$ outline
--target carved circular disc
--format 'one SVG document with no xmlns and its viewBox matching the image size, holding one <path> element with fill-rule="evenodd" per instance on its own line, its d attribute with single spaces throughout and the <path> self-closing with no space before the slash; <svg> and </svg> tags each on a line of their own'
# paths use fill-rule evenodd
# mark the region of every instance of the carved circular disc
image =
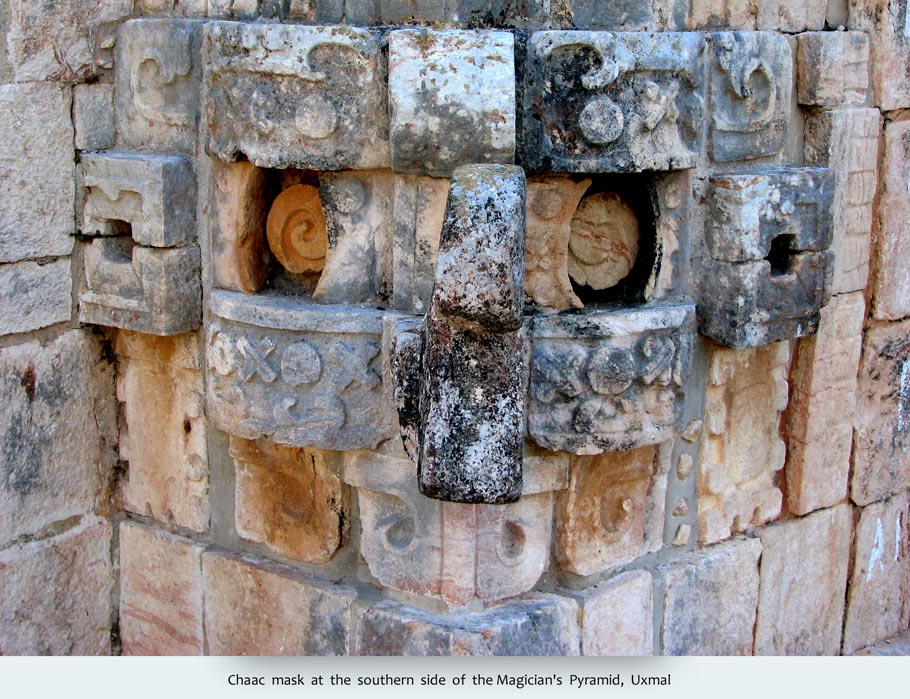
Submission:
<svg viewBox="0 0 910 699">
<path fill-rule="evenodd" d="M 588 103 L 582 111 L 579 117 L 579 127 L 585 139 L 594 145 L 607 145 L 617 140 L 622 133 L 624 126 L 624 118 L 622 110 L 612 101 L 607 98 L 597 98 Z"/>
<path fill-rule="evenodd" d="M 334 202 L 336 207 L 341 213 L 348 214 L 354 213 L 362 208 L 366 202 L 367 196 L 367 192 L 362 182 L 356 179 L 348 178 L 344 180 L 336 183 L 334 189 Z"/>
<path fill-rule="evenodd" d="M 331 101 L 320 95 L 314 95 L 305 97 L 296 110 L 295 123 L 298 130 L 302 135 L 312 139 L 320 140 L 328 137 L 336 131 L 338 118 L 335 108 Z"/>
<path fill-rule="evenodd" d="M 318 380 L 322 369 L 321 359 L 316 349 L 306 342 L 301 340 L 289 346 L 285 351 L 281 360 L 281 368 L 282 376 L 289 385 L 296 386 L 310 384 Z"/>
<path fill-rule="evenodd" d="M 595 290 L 609 289 L 627 276 L 634 265 L 638 252 L 639 228 L 637 219 L 633 211 L 617 194 L 602 192 L 583 198 L 571 222 L 571 233 L 569 241 L 568 270 L 570 276 L 577 284 L 586 285 Z"/>
<path fill-rule="evenodd" d="M 309 185 L 295 185 L 283 191 L 274 201 L 267 219 L 267 235 L 270 248 L 280 263 L 291 273 L 318 272 L 324 268 L 327 245 L 327 235 L 325 218 L 317 187 Z"/>
<path fill-rule="evenodd" d="M 628 389 L 634 379 L 635 371 L 634 363 L 629 353 L 619 349 L 601 348 L 591 356 L 588 369 L 588 378 L 592 388 L 597 393 L 603 395 L 619 395 Z"/>
<path fill-rule="evenodd" d="M 564 200 L 560 193 L 554 189 L 542 189 L 532 195 L 531 208 L 538 217 L 544 220 L 550 220 L 556 217 L 561 212 Z"/>
</svg>

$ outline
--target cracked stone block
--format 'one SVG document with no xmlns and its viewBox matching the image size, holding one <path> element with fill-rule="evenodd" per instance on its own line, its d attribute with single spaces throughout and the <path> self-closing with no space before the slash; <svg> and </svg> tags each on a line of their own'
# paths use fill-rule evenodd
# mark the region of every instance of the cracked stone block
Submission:
<svg viewBox="0 0 910 699">
<path fill-rule="evenodd" d="M 205 17 L 208 12 L 210 3 L 206 0 L 138 0 L 136 4 L 136 13 L 144 15 L 167 15 L 189 17 Z"/>
<path fill-rule="evenodd" d="M 396 434 L 394 402 L 382 379 L 382 311 L 313 305 L 275 295 L 248 296 L 228 291 L 214 291 L 211 297 L 212 320 L 208 330 L 208 413 L 216 426 L 230 434 L 253 440 L 264 436 L 279 444 L 333 450 L 368 449 Z"/>
<path fill-rule="evenodd" d="M 910 487 L 910 320 L 904 322 L 873 326 L 866 331 L 860 368 L 854 422 L 852 474 L 850 497 L 857 505 L 865 505 Z"/>
<path fill-rule="evenodd" d="M 727 28 L 741 30 L 755 30 L 756 16 L 755 2 L 748 0 L 685 0 L 686 18 L 686 28 L 691 29 L 708 29 Z M 776 4 L 777 0 L 771 0 L 768 4 Z"/>
<path fill-rule="evenodd" d="M 857 374 L 862 346 L 865 302 L 860 292 L 833 297 L 831 303 L 822 309 L 818 334 L 804 339 L 797 343 L 791 375 L 791 405 L 788 414 L 788 450 L 786 470 L 787 504 L 790 512 L 801 515 L 820 508 L 834 505 L 846 498 L 853 436 L 853 419 L 856 402 Z"/>
<path fill-rule="evenodd" d="M 910 119 L 885 122 L 881 171 L 881 183 L 873 266 L 876 270 L 872 286 L 872 315 L 877 319 L 896 320 L 910 316 L 910 268 L 902 262 L 910 253 L 910 237 L 907 233 L 907 223 L 910 218 L 910 199 L 907 195 L 908 170 L 910 170 Z M 869 187 L 872 183 L 866 180 L 865 186 Z M 864 194 L 868 195 L 868 189 L 863 189 Z"/>
<path fill-rule="evenodd" d="M 104 2 L 93 0 L 69 0 L 65 2 L 35 2 L 31 0 L 9 0 L 10 20 L 8 39 L 8 49 L 16 80 L 20 82 L 50 80 L 80 82 L 94 77 L 100 69 L 98 52 L 112 45 L 111 29 L 120 21 L 129 18 L 133 4 L 131 0 L 112 0 Z"/>
<path fill-rule="evenodd" d="M 84 250 L 84 274 L 85 288 L 79 296 L 79 322 L 120 328 L 153 335 L 170 336 L 197 329 L 201 323 L 201 263 L 199 246 L 195 244 L 177 248 L 152 248 L 135 245 L 127 235 L 95 238 Z"/>
<path fill-rule="evenodd" d="M 758 531 L 761 542 L 760 585 L 754 651 L 756 655 L 839 655 L 852 530 L 852 514 L 849 505 L 842 505 Z"/>
<path fill-rule="evenodd" d="M 331 559 L 342 543 L 349 517 L 348 494 L 340 478 L 331 467 L 331 455 L 324 452 L 294 448 L 271 443 L 263 439 L 251 441 L 231 436 L 230 454 L 235 466 L 235 521 L 237 533 L 244 539 L 263 544 L 279 555 L 309 563 L 324 563 Z"/>
<path fill-rule="evenodd" d="M 76 149 L 83 151 L 95 151 L 108 149 L 114 146 L 116 138 L 113 105 L 113 85 L 104 83 L 95 83 L 91 84 L 76 84 L 73 89 L 73 118 L 75 142 Z"/>
<path fill-rule="evenodd" d="M 531 351 L 531 380 L 528 410 L 528 432 L 534 442 L 547 449 L 585 455 L 626 450 L 665 441 L 673 435 L 681 410 L 690 369 L 694 331 L 694 307 L 690 304 L 668 304 L 625 310 L 588 312 L 584 314 L 535 317 L 530 321 Z"/>
<path fill-rule="evenodd" d="M 779 436 L 780 415 L 788 405 L 789 342 L 782 342 L 753 349 L 737 351 L 715 346 L 709 349 L 707 391 L 705 409 L 705 429 L 698 461 L 698 508 L 699 542 L 712 543 L 761 525 L 776 518 L 781 512 L 782 494 L 776 483 L 777 473 L 785 464 L 786 446 Z"/>
<path fill-rule="evenodd" d="M 35 341 L 0 349 L 0 399 L 4 406 L 4 418 L 0 423 L 0 545 L 26 534 L 32 534 L 53 523 L 89 512 L 102 499 L 112 467 L 116 462 L 117 417 L 114 390 L 113 366 L 103 358 L 98 344 L 87 332 L 72 330 L 41 346 Z"/>
<path fill-rule="evenodd" d="M 204 655 L 202 554 L 203 548 L 190 540 L 132 522 L 127 521 L 120 524 L 120 596 L 119 619 L 123 655 L 152 656 Z"/>
<path fill-rule="evenodd" d="M 844 627 L 843 654 L 850 654 L 865 646 L 871 645 L 895 635 L 910 626 L 910 519 L 910 507 L 906 493 L 862 508 L 856 528 L 853 547 L 853 565 L 847 601 L 846 620 Z"/>
<path fill-rule="evenodd" d="M 905 0 L 849 0 L 849 28 L 868 33 L 870 38 L 871 60 L 874 67 L 872 74 L 873 104 L 879 107 L 883 112 L 910 107 L 910 4 Z"/>
<path fill-rule="evenodd" d="M 653 652 L 653 607 L 652 576 L 648 571 L 640 570 L 620 574 L 572 596 L 579 603 L 581 620 L 581 654 L 587 656 L 650 656 Z"/>
<path fill-rule="evenodd" d="M 834 271 L 831 292 L 837 294 L 865 289 L 868 280 L 874 203 L 878 179 L 878 161 L 881 118 L 877 109 L 838 109 L 812 112 L 806 116 L 804 135 L 805 141 L 804 154 L 807 165 L 825 167 L 834 172 L 835 182 L 832 216 L 832 239 L 831 250 L 834 254 Z"/>
<path fill-rule="evenodd" d="M 375 452 L 356 452 L 346 457 L 344 480 L 356 488 L 361 520 L 361 551 L 371 572 L 383 586 L 417 595 L 440 598 L 450 605 L 465 605 L 476 597 L 492 601 L 524 593 L 531 589 L 548 566 L 553 502 L 552 491 L 566 487 L 568 464 L 566 457 L 532 453 L 524 458 L 524 495 L 518 502 L 506 505 L 475 505 L 440 501 L 419 494 L 415 465 L 392 439 Z"/>
<path fill-rule="evenodd" d="M 118 30 L 115 54 L 115 108 L 119 143 L 128 148 L 179 152 L 190 154 L 194 151 L 199 110 L 199 85 L 201 81 L 200 50 L 202 23 L 194 20 L 172 19 L 134 19 L 122 24 Z"/>
<path fill-rule="evenodd" d="M 209 474 L 204 407 L 204 390 L 196 335 L 191 333 L 166 338 L 120 330 L 117 335 L 115 351 L 118 357 L 117 397 L 121 404 L 123 419 L 120 436 L 120 458 L 129 463 L 125 478 L 120 485 L 121 502 L 126 510 L 195 531 L 206 531 L 210 525 Z"/>
<path fill-rule="evenodd" d="M 111 561 L 111 528 L 107 521 L 97 518 L 87 518 L 71 529 L 57 536 L 11 547 L 0 552 L 0 588 L 4 591 L 0 599 L 0 655 L 32 655 L 104 656 L 111 654 L 111 593 L 114 577 Z"/>
<path fill-rule="evenodd" d="M 516 135 L 514 41 L 512 34 L 505 32 L 449 30 L 407 29 L 392 32 L 389 39 L 389 90 L 391 159 L 393 169 L 400 173 L 449 176 L 458 166 L 485 163 L 513 163 Z"/>
<path fill-rule="evenodd" d="M 797 96 L 799 104 L 823 107 L 862 106 L 866 104 L 869 85 L 869 61 L 870 51 L 868 35 L 862 32 L 830 32 L 809 32 L 798 35 L 797 64 Z"/>
<path fill-rule="evenodd" d="M 246 161 L 228 164 L 212 160 L 212 196 L 213 204 L 210 208 L 210 234 L 213 242 L 212 263 L 215 287 L 252 294 L 259 291 L 266 283 L 271 256 L 266 237 L 266 224 L 269 208 L 265 195 L 267 185 L 266 172 Z"/>
<path fill-rule="evenodd" d="M 377 33 L 354 27 L 341 27 L 215 22 L 205 25 L 205 118 L 209 132 L 208 153 L 227 162 L 245 158 L 257 166 L 275 168 L 293 167 L 326 170 L 383 168 L 389 165 L 386 75 Z"/>
<path fill-rule="evenodd" d="M 646 170 L 674 170 L 694 167 L 704 108 L 704 37 L 695 33 L 546 31 L 534 33 L 528 41 L 523 100 L 523 161 L 531 170 L 565 172 L 636 172 Z"/>
<path fill-rule="evenodd" d="M 352 607 L 357 595 L 354 588 L 344 585 L 319 581 L 276 565 L 211 553 L 203 553 L 202 564 L 205 593 L 205 630 L 209 654 L 269 656 L 288 655 L 349 655 L 352 650 Z"/>
<path fill-rule="evenodd" d="M 791 115 L 790 111 L 793 57 L 788 41 L 783 35 L 767 32 L 729 32 L 709 35 L 712 43 L 710 77 L 712 107 L 709 129 L 709 152 L 715 162 L 741 161 L 779 154 L 785 144 Z"/>
<path fill-rule="evenodd" d="M 671 0 L 615 0 L 606 4 L 600 0 L 573 0 L 571 7 L 572 24 L 578 29 L 593 30 L 635 31 L 642 30 L 658 30 L 666 28 Z"/>
<path fill-rule="evenodd" d="M 817 328 L 820 308 L 828 302 L 833 274 L 833 256 L 829 251 L 832 239 L 832 209 L 835 185 L 834 174 L 826 168 L 788 168 L 710 176 L 708 197 L 709 217 L 705 235 L 707 256 L 703 262 L 698 311 L 700 332 L 727 346 L 742 349 L 814 333 Z"/>
<path fill-rule="evenodd" d="M 259 13 L 260 0 L 208 0 L 208 14 L 212 17 L 228 19 L 253 19 L 257 17 Z"/>
<path fill-rule="evenodd" d="M 686 26 L 691 29 L 724 29 L 778 31 L 791 33 L 809 30 L 819 30 L 825 27 L 827 0 L 732 0 L 687 0 L 682 9 L 686 14 Z"/>
<path fill-rule="evenodd" d="M 195 240 L 196 185 L 191 162 L 183 157 L 112 151 L 101 153 L 84 153 L 80 160 L 84 184 L 87 189 L 82 230 L 84 235 L 122 235 L 125 223 L 133 240 L 140 245 L 163 248 L 177 247 Z"/>
<path fill-rule="evenodd" d="M 357 654 L 363 656 L 381 655 L 386 656 L 569 656 L 579 655 L 579 634 L 576 601 L 555 595 L 539 594 L 499 605 L 479 614 L 441 615 L 389 600 L 382 601 L 362 612 L 357 618 Z"/>
<path fill-rule="evenodd" d="M 73 249 L 74 211 L 74 172 L 73 127 L 70 119 L 71 100 L 67 89 L 51 83 L 0 85 L 0 113 L 7 115 L 0 123 L 0 151 L 4 154 L 0 167 L 0 263 L 30 258 L 69 255 Z"/>
<path fill-rule="evenodd" d="M 753 651 L 753 631 L 759 594 L 759 576 L 758 561 L 762 552 L 761 542 L 756 538 L 732 541 L 684 555 L 660 566 L 658 570 L 664 579 L 666 587 L 664 602 L 664 627 L 661 641 L 663 655 L 751 655 Z"/>
<path fill-rule="evenodd" d="M 573 458 L 568 489 L 557 495 L 556 558 L 561 567 L 579 575 L 593 575 L 628 563 L 642 555 L 658 550 L 662 544 L 666 484 L 671 451 L 665 447 L 648 446 L 631 451 Z"/>
<path fill-rule="evenodd" d="M 321 276 L 313 294 L 313 300 L 318 303 L 351 305 L 365 303 L 380 305 L 391 296 L 392 258 L 392 223 L 388 215 L 394 198 L 393 176 L 386 172 L 366 172 L 329 173 L 320 177 L 319 195 L 325 214 L 328 244 Z"/>
<path fill-rule="evenodd" d="M 48 264 L 28 262 L 0 265 L 0 335 L 24 333 L 70 320 L 72 313 L 72 279 L 70 258 L 64 258 Z"/>
</svg>

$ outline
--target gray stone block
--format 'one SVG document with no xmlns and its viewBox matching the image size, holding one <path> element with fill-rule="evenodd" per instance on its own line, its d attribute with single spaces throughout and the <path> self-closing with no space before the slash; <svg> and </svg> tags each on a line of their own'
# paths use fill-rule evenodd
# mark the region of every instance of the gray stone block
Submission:
<svg viewBox="0 0 910 699">
<path fill-rule="evenodd" d="M 42 265 L 32 262 L 23 262 L 0 266 L 0 335 L 23 333 L 70 320 L 72 312 L 72 280 L 69 257 Z"/>
<path fill-rule="evenodd" d="M 121 223 L 129 223 L 132 240 L 141 245 L 156 247 L 176 247 L 195 240 L 196 185 L 191 163 L 185 157 L 156 155 L 114 151 L 110 152 L 83 154 L 81 160 L 84 184 L 88 191 L 85 205 L 82 233 L 86 235 L 115 235 L 123 233 Z"/>
<path fill-rule="evenodd" d="M 75 133 L 75 147 L 83 151 L 105 150 L 113 147 L 116 139 L 113 105 L 113 85 L 104 83 L 78 84 L 73 89 L 73 121 Z"/>
<path fill-rule="evenodd" d="M 207 148 L 212 156 L 228 161 L 238 160 L 241 155 L 260 167 L 294 167 L 327 170 L 381 168 L 389 164 L 385 71 L 378 35 L 363 28 L 212 22 L 205 26 L 205 117 L 209 133 Z"/>
<path fill-rule="evenodd" d="M 704 38 L 698 33 L 673 33 L 565 31 L 535 32 L 528 41 L 523 94 L 523 161 L 531 170 L 566 172 L 626 172 L 687 169 L 695 165 L 704 111 Z"/>
</svg>

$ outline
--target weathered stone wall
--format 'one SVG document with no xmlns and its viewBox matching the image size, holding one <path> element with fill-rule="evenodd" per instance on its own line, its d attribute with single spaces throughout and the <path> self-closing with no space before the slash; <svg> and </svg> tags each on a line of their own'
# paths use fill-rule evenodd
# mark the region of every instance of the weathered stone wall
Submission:
<svg viewBox="0 0 910 699">
<path fill-rule="evenodd" d="M 910 2 L 906 0 L 122 0 L 0 1 L 0 487 L 0 654 L 851 654 L 910 627 L 910 104 Z"/>
</svg>

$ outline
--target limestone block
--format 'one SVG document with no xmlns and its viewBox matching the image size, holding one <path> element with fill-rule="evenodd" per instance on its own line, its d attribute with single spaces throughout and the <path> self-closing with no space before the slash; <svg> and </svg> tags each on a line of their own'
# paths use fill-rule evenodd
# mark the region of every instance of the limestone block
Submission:
<svg viewBox="0 0 910 699">
<path fill-rule="evenodd" d="M 857 505 L 865 505 L 910 487 L 910 322 L 903 322 L 877 326 L 866 329 L 854 417 L 854 443 L 850 497 Z"/>
<path fill-rule="evenodd" d="M 515 72 L 512 34 L 505 32 L 414 29 L 392 31 L 389 40 L 389 79 L 390 139 L 392 166 L 396 172 L 440 176 L 448 176 L 459 166 L 476 163 L 510 163 L 514 161 L 516 131 L 515 108 Z"/>
<path fill-rule="evenodd" d="M 874 68 L 872 72 L 873 104 L 884 112 L 902 108 L 910 107 L 910 7 L 905 0 L 849 0 L 849 29 L 868 33 L 870 37 L 871 60 Z"/>
<path fill-rule="evenodd" d="M 907 195 L 907 181 L 910 164 L 910 119 L 885 122 L 881 174 L 880 196 L 874 256 L 875 277 L 873 284 L 872 316 L 879 319 L 894 320 L 910 316 L 910 268 L 901 262 L 910 252 L 910 234 L 907 229 L 910 224 L 910 199 Z"/>
<path fill-rule="evenodd" d="M 252 294 L 258 292 L 266 282 L 271 256 L 266 239 L 266 221 L 269 209 L 265 195 L 267 183 L 265 171 L 246 161 L 228 164 L 212 160 L 212 194 L 213 204 L 210 208 L 210 233 L 213 243 L 212 263 L 215 287 Z"/>
<path fill-rule="evenodd" d="M 58 80 L 63 81 L 86 81 L 98 72 L 97 53 L 111 39 L 108 30 L 116 23 L 128 18 L 132 11 L 132 0 L 112 0 L 104 2 L 93 0 L 70 0 L 66 2 L 35 2 L 31 0 L 10 0 L 9 56 L 18 81 Z"/>
<path fill-rule="evenodd" d="M 698 467 L 698 508 L 699 542 L 712 543 L 775 519 L 781 511 L 782 495 L 776 484 L 776 472 L 785 465 L 786 446 L 779 436 L 780 418 L 788 403 L 789 342 L 783 342 L 738 352 L 713 345 L 709 352 L 704 434 Z"/>
<path fill-rule="evenodd" d="M 461 3 L 456 0 L 380 0 L 376 4 L 380 6 L 379 12 L 383 24 L 401 24 L 415 21 L 431 23 L 436 22 L 448 22 L 457 21 L 459 15 L 458 10 Z"/>
<path fill-rule="evenodd" d="M 910 655 L 910 629 L 900 635 L 893 637 L 873 646 L 864 649 L 856 653 L 857 656 L 905 656 Z"/>
<path fill-rule="evenodd" d="M 50 83 L 0 85 L 0 112 L 8 116 L 0 121 L 0 152 L 4 153 L 0 166 L 0 263 L 36 257 L 68 255 L 73 249 L 72 233 L 74 229 L 74 175 L 73 128 L 70 119 L 71 101 L 67 90 Z"/>
<path fill-rule="evenodd" d="M 160 15 L 192 17 L 203 17 L 207 15 L 209 2 L 205 0 L 138 0 L 135 10 L 138 14 L 152 16 Z"/>
<path fill-rule="evenodd" d="M 75 146 L 78 150 L 87 151 L 105 150 L 113 147 L 116 139 L 113 105 L 113 85 L 105 83 L 77 84 L 73 89 L 73 106 L 72 110 L 75 135 Z"/>
<path fill-rule="evenodd" d="M 764 0 L 755 3 L 756 7 L 756 29 L 770 31 L 777 30 L 790 33 L 801 32 L 808 30 L 819 30 L 824 28 L 827 5 L 827 0 Z"/>
<path fill-rule="evenodd" d="M 869 81 L 869 38 L 864 32 L 808 32 L 798 35 L 797 64 L 797 91 L 799 104 L 828 107 L 845 106 L 862 106 L 866 104 Z"/>
<path fill-rule="evenodd" d="M 753 650 L 753 631 L 759 594 L 758 560 L 763 547 L 757 538 L 732 541 L 684 555 L 659 567 L 658 571 L 663 575 L 666 587 L 664 602 L 664 626 L 662 640 L 662 655 L 751 655 Z"/>
<path fill-rule="evenodd" d="M 334 450 L 342 450 L 372 447 L 396 433 L 394 401 L 383 385 L 381 348 L 383 311 L 313 305 L 275 295 L 247 296 L 233 292 L 215 291 L 210 299 L 213 316 L 208 332 L 208 414 L 219 429 L 250 440 L 264 436 L 280 444 Z"/>
<path fill-rule="evenodd" d="M 84 183 L 87 190 L 82 231 L 86 235 L 115 235 L 123 233 L 124 223 L 129 224 L 129 234 L 138 245 L 166 248 L 175 247 L 194 241 L 196 237 L 195 225 L 196 187 L 192 164 L 185 157 L 156 155 L 112 151 L 100 153 L 85 153 L 80 157 Z"/>
<path fill-rule="evenodd" d="M 546 449 L 589 455 L 630 449 L 664 441 L 673 434 L 681 411 L 691 360 L 694 325 L 694 309 L 691 304 L 667 304 L 639 308 L 533 318 L 530 322 L 531 346 L 531 382 L 528 409 L 528 432 L 532 440 Z"/>
<path fill-rule="evenodd" d="M 581 610 L 581 651 L 584 656 L 650 656 L 653 652 L 653 608 L 652 575 L 646 571 L 640 570 L 620 574 L 583 591 L 576 596 Z"/>
<path fill-rule="evenodd" d="M 357 654 L 364 656 L 376 655 L 389 656 L 563 656 L 579 654 L 579 630 L 576 618 L 577 604 L 572 600 L 554 595 L 540 594 L 496 606 L 480 614 L 441 615 L 387 600 L 365 610 L 357 619 Z"/>
<path fill-rule="evenodd" d="M 116 405 L 113 399 L 113 366 L 101 357 L 99 347 L 89 334 L 81 331 L 69 331 L 42 347 L 36 341 L 0 349 L 0 395 L 4 417 L 0 424 L 0 544 L 40 530 L 51 523 L 89 512 L 101 496 L 116 458 Z"/>
<path fill-rule="evenodd" d="M 762 547 L 759 598 L 754 651 L 756 655 L 839 655 L 850 550 L 852 523 L 851 508 L 846 504 L 758 531 Z"/>
<path fill-rule="evenodd" d="M 174 335 L 197 329 L 201 323 L 201 264 L 199 247 L 195 244 L 177 248 L 152 248 L 134 245 L 132 239 L 124 236 L 99 237 L 85 247 L 85 289 L 79 296 L 79 321 L 157 335 Z"/>
<path fill-rule="evenodd" d="M 617 0 L 607 3 L 597 0 L 574 0 L 571 4 L 572 23 L 577 29 L 596 30 L 617 30 L 627 31 L 664 29 L 671 0 L 649 0 L 645 2 L 638 0 Z"/>
<path fill-rule="evenodd" d="M 334 304 L 382 304 L 391 294 L 392 233 L 390 211 L 394 195 L 392 176 L 386 172 L 358 172 L 330 173 L 320 177 L 319 195 L 325 211 L 328 243 L 324 267 L 313 295 L 315 302 Z"/>
<path fill-rule="evenodd" d="M 293 167 L 325 170 L 382 168 L 389 164 L 385 71 L 381 58 L 379 37 L 365 28 L 215 22 L 205 25 L 205 117 L 209 132 L 208 153 L 225 161 L 235 161 L 242 155 L 259 167 Z"/>
<path fill-rule="evenodd" d="M 710 155 L 715 162 L 737 161 L 777 155 L 783 148 L 791 115 L 790 109 L 793 57 L 788 41 L 783 35 L 766 32 L 728 32 L 710 35 L 711 45 L 711 122 L 709 126 Z"/>
<path fill-rule="evenodd" d="M 297 449 L 271 443 L 263 439 L 252 441 L 231 437 L 230 454 L 235 466 L 235 521 L 237 532 L 242 538 L 263 544 L 281 556 L 310 563 L 328 562 L 341 545 L 349 517 L 348 494 L 339 477 L 329 466 L 330 455 L 320 451 Z"/>
<path fill-rule="evenodd" d="M 212 655 L 349 655 L 352 650 L 352 604 L 356 598 L 356 592 L 352 587 L 318 581 L 275 566 L 213 553 L 205 553 L 202 558 L 205 593 L 205 627 L 208 651 Z"/>
<path fill-rule="evenodd" d="M 372 574 L 386 587 L 428 597 L 438 597 L 452 605 L 465 605 L 476 596 L 489 602 L 523 593 L 532 588 L 547 567 L 553 506 L 552 491 L 566 486 L 568 465 L 565 457 L 531 453 L 524 461 L 524 492 L 521 501 L 506 505 L 477 505 L 443 502 L 421 495 L 417 486 L 415 465 L 391 441 L 375 452 L 357 452 L 345 457 L 344 480 L 357 488 L 361 522 L 361 551 Z"/>
<path fill-rule="evenodd" d="M 204 391 L 196 335 L 189 333 L 164 338 L 121 330 L 117 335 L 115 350 L 119 359 L 117 390 L 123 417 L 120 438 L 120 456 L 128 465 L 125 479 L 121 483 L 122 506 L 129 511 L 196 531 L 208 530 L 210 514 Z"/>
<path fill-rule="evenodd" d="M 857 375 L 861 351 L 865 301 L 859 292 L 834 297 L 829 305 L 822 309 L 818 335 L 801 340 L 796 346 L 792 373 L 791 405 L 788 413 L 787 502 L 790 512 L 800 515 L 838 503 L 846 497 L 853 433 L 853 418 L 856 401 Z"/>
<path fill-rule="evenodd" d="M 260 0 L 208 0 L 208 14 L 212 17 L 230 19 L 252 19 L 257 17 L 258 13 Z"/>
<path fill-rule="evenodd" d="M 412 175 L 396 175 L 394 179 L 393 263 L 393 305 L 396 309 L 424 314 L 429 306 L 435 275 L 440 233 L 443 225 L 449 188 L 449 180 L 444 178 L 434 178 Z"/>
<path fill-rule="evenodd" d="M 69 257 L 43 265 L 33 262 L 22 262 L 0 266 L 0 335 L 24 333 L 70 320 L 72 313 L 72 280 Z"/>
<path fill-rule="evenodd" d="M 856 528 L 853 550 L 854 559 L 847 601 L 846 620 L 844 630 L 843 653 L 850 654 L 863 647 L 884 640 L 907 628 L 910 623 L 910 532 L 910 509 L 906 493 L 862 509 Z"/>
<path fill-rule="evenodd" d="M 115 106 L 119 143 L 129 148 L 192 153 L 194 149 L 199 105 L 201 23 L 193 20 L 175 19 L 136 19 L 123 23 L 118 30 L 115 54 Z"/>
<path fill-rule="evenodd" d="M 694 167 L 704 108 L 703 36 L 693 33 L 675 33 L 547 31 L 534 33 L 528 41 L 524 83 L 523 112 L 524 163 L 532 170 L 575 172 L 635 172 L 645 170 L 674 170 Z"/>
<path fill-rule="evenodd" d="M 713 29 L 726 28 L 740 30 L 752 30 L 756 28 L 756 20 L 757 10 L 755 0 L 686 0 L 686 28 L 691 29 Z M 766 0 L 763 4 L 777 5 L 779 0 Z"/>
<path fill-rule="evenodd" d="M 0 550 L 0 588 L 4 591 L 0 599 L 0 654 L 5 655 L 109 655 L 111 651 L 111 589 L 113 585 L 113 572 L 110 559 L 111 529 L 107 521 L 97 518 L 87 518 L 64 534 Z"/>
<path fill-rule="evenodd" d="M 556 557 L 561 567 L 579 575 L 593 575 L 625 564 L 644 554 L 658 550 L 662 542 L 667 473 L 669 469 L 670 449 L 665 445 L 661 448 L 650 446 L 625 452 L 603 454 L 595 457 L 577 457 L 573 459 L 568 490 L 559 494 L 557 502 Z"/>
<path fill-rule="evenodd" d="M 120 524 L 120 597 L 119 620 L 123 654 L 145 656 L 202 655 L 204 651 L 203 612 L 202 547 L 190 541 L 159 530 L 127 521 Z"/>
<path fill-rule="evenodd" d="M 835 184 L 832 217 L 833 232 L 831 250 L 834 254 L 834 273 L 831 291 L 836 294 L 865 289 L 868 280 L 873 216 L 873 203 L 876 195 L 880 129 L 881 118 L 877 109 L 840 109 L 811 112 L 807 115 L 804 132 L 805 143 L 804 154 L 807 165 L 826 167 L 834 172 Z"/>
</svg>

